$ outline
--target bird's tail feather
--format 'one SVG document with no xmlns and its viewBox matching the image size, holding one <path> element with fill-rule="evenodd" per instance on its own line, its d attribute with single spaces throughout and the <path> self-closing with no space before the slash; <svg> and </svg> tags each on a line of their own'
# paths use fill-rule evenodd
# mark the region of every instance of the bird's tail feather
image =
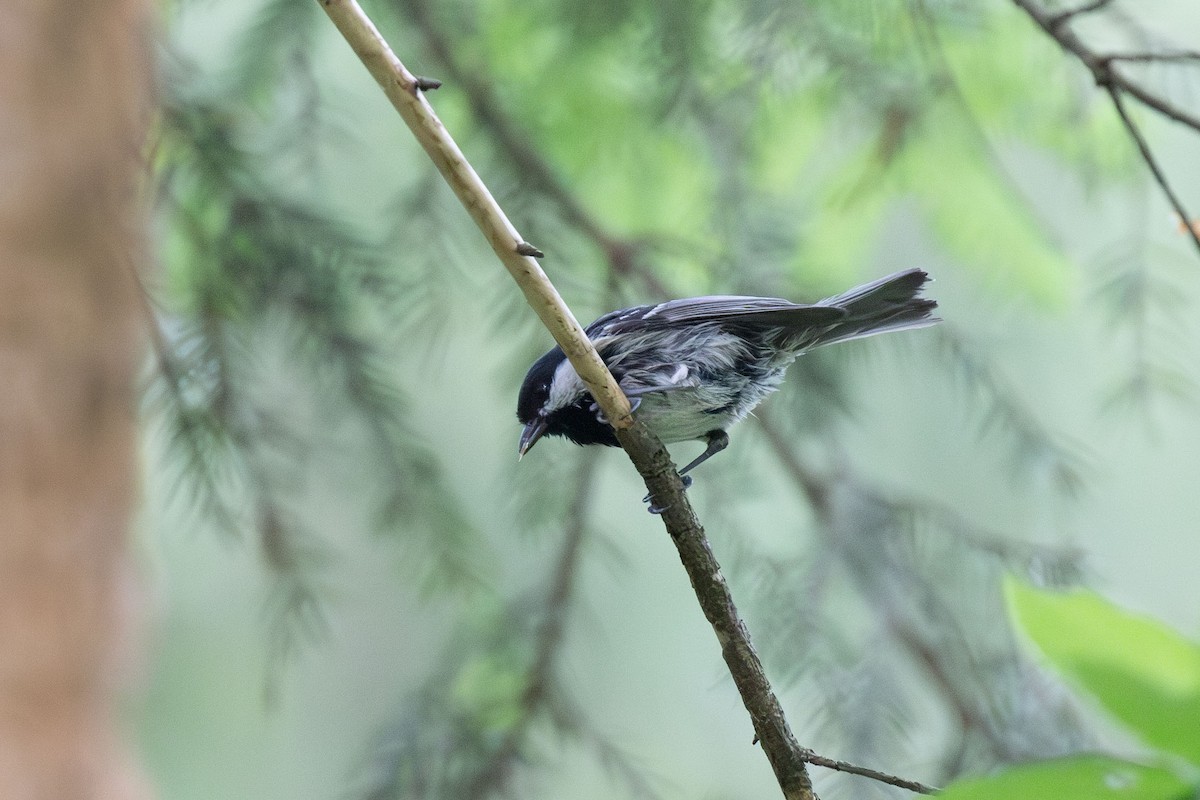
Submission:
<svg viewBox="0 0 1200 800">
<path fill-rule="evenodd" d="M 941 320 L 931 314 L 937 307 L 936 301 L 918 296 L 930 278 L 922 269 L 912 269 L 891 275 L 821 301 L 815 305 L 841 308 L 847 315 L 819 335 L 808 347 L 813 347 L 865 337 L 892 331 L 928 327 Z"/>
</svg>

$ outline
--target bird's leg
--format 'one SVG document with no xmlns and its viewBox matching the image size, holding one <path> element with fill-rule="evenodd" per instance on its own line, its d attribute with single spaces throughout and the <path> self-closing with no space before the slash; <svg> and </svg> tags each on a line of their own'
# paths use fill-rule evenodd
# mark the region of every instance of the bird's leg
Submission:
<svg viewBox="0 0 1200 800">
<path fill-rule="evenodd" d="M 678 473 L 682 476 L 690 471 L 716 454 L 726 449 L 729 444 L 729 438 L 726 432 L 718 429 L 710 431 L 705 435 L 707 446 L 704 452 L 681 469 Z"/>
<path fill-rule="evenodd" d="M 724 430 L 712 430 L 705 435 L 708 445 L 702 454 L 679 470 L 679 474 L 683 482 L 683 486 L 685 490 L 692 485 L 693 479 L 685 474 L 694 468 L 726 448 L 729 443 L 729 438 Z M 647 511 L 654 514 L 661 514 L 666 508 L 651 504 Z M 651 503 L 651 495 L 647 494 L 643 499 L 643 503 Z"/>
</svg>

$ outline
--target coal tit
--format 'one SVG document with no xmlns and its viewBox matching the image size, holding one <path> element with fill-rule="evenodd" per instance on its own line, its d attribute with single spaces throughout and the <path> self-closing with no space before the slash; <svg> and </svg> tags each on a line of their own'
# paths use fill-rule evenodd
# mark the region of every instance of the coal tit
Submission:
<svg viewBox="0 0 1200 800">
<path fill-rule="evenodd" d="M 937 302 L 918 296 L 929 277 L 923 270 L 914 269 L 898 273 L 811 305 L 797 304 L 782 299 L 740 296 L 704 296 L 628 308 L 605 314 L 586 328 L 586 333 L 633 405 L 637 417 L 666 444 L 699 439 L 708 443 L 703 453 L 679 471 L 682 476 L 728 445 L 727 428 L 744 417 L 780 386 L 787 368 L 801 353 L 820 346 L 891 331 L 925 327 L 940 321 L 931 315 Z M 528 371 L 519 393 L 517 418 L 524 425 L 518 452 L 521 457 L 544 435 L 565 437 L 578 444 L 620 446 L 614 432 L 558 346 L 538 359 Z"/>
</svg>

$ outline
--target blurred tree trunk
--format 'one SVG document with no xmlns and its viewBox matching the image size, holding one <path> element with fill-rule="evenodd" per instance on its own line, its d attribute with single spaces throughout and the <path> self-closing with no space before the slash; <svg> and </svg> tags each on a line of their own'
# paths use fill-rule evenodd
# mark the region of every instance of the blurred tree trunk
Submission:
<svg viewBox="0 0 1200 800">
<path fill-rule="evenodd" d="M 150 66 L 145 9 L 141 0 L 78 3 L 67 0 L 34 0 L 7 5 L 0 23 L 0 799 L 140 798 L 149 794 L 117 735 L 116 691 L 123 658 L 127 667 L 133 590 L 125 545 L 135 491 L 135 366 L 138 355 L 137 312 L 132 267 L 140 259 L 142 230 L 136 200 L 138 165 L 148 110 Z"/>
</svg>

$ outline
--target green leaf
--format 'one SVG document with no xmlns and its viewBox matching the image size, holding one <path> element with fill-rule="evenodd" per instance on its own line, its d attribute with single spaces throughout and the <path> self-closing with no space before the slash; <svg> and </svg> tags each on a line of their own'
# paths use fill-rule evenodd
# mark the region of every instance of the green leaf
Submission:
<svg viewBox="0 0 1200 800">
<path fill-rule="evenodd" d="M 1146 743 L 1200 765 L 1200 647 L 1158 622 L 1123 611 L 1092 592 L 1080 590 L 1064 594 L 1041 591 L 1010 579 L 1005 586 L 1012 614 L 1023 630 L 1062 673 L 1092 694 L 1106 709 L 1141 736 Z"/>
<path fill-rule="evenodd" d="M 1195 789 L 1172 772 L 1161 768 L 1145 766 L 1102 756 L 1087 755 L 1054 760 L 1011 768 L 987 777 L 957 782 L 937 795 L 942 800 L 1084 800 L 1183 800 L 1192 796 Z"/>
</svg>

